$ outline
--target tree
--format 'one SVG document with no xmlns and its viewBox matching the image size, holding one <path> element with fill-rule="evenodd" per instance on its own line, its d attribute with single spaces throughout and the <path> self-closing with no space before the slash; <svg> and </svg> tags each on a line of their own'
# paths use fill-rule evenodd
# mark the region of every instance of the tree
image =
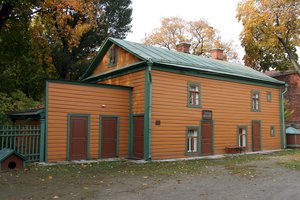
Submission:
<svg viewBox="0 0 300 200">
<path fill-rule="evenodd" d="M 1 0 L 0 3 L 0 30 L 5 24 L 9 19 L 26 19 L 31 18 L 34 14 L 35 13 L 41 11 L 38 7 L 42 1 L 43 0 Z"/>
<path fill-rule="evenodd" d="M 33 99 L 26 97 L 26 95 L 21 91 L 17 90 L 13 92 L 12 91 L 11 95 L 5 94 L 7 93 L 1 93 L 0 91 L 0 103 L 1 101 L 0 108 L 0 124 L 2 124 L 8 120 L 6 116 L 7 112 L 15 110 L 19 110 L 37 106 L 40 105 L 41 105 L 41 103 L 33 100 Z"/>
<path fill-rule="evenodd" d="M 111 36 L 120 38 L 124 38 L 131 28 L 130 24 L 131 20 L 132 9 L 130 8 L 131 0 L 121 1 L 123 0 L 82 0 L 78 1 L 70 0 L 63 1 L 57 0 L 49 0 L 44 3 L 44 10 L 48 9 L 50 12 L 41 12 L 38 16 L 40 17 L 41 23 L 45 26 L 45 30 L 43 34 L 45 34 L 50 45 L 51 51 L 51 56 L 57 73 L 56 74 L 59 79 L 69 79 L 74 80 L 78 79 L 103 41 L 107 36 Z"/>
<path fill-rule="evenodd" d="M 293 115 L 294 111 L 294 110 L 290 108 L 290 104 L 288 100 L 286 99 L 284 99 L 284 109 L 285 107 L 284 112 L 284 116 L 285 120 L 289 120 L 289 118 Z"/>
<path fill-rule="evenodd" d="M 209 51 L 214 48 L 221 48 L 225 50 L 225 58 L 229 60 L 237 60 L 237 54 L 233 47 L 232 41 L 223 41 L 218 30 L 214 29 L 205 19 L 202 19 L 194 21 L 187 21 L 181 18 L 177 17 L 172 17 L 168 18 L 161 18 L 161 27 L 153 30 L 145 39 L 144 43 L 151 45 L 157 45 L 171 49 L 175 49 L 177 44 L 181 42 L 187 42 L 191 43 L 191 53 L 197 55 L 207 55 Z"/>
<path fill-rule="evenodd" d="M 124 38 L 131 28 L 130 24 L 131 20 L 132 9 L 130 6 L 132 0 L 66 0 L 62 1 L 58 0 L 0 0 L 0 100 L 1 104 L 8 99 L 8 102 L 20 96 L 20 102 L 27 102 L 26 98 L 35 102 L 43 100 L 44 82 L 44 78 L 56 78 L 76 80 L 82 73 L 101 44 L 107 36 Z M 9 106 L 4 106 L 5 113 L 11 109 L 19 109 L 28 106 L 27 108 L 34 104 L 25 103 L 23 107 Z"/>
<path fill-rule="evenodd" d="M 26 11 L 18 11 L 19 7 L 18 8 L 14 6 L 12 13 L 5 22 L 0 30 L 0 92 L 10 95 L 17 90 L 22 91 L 28 98 L 32 98 L 35 100 L 39 100 L 43 94 L 43 81 L 47 74 L 47 66 L 46 57 L 47 51 L 46 43 L 39 38 L 34 38 L 35 33 L 37 30 L 31 26 L 31 21 L 30 17 L 15 17 L 20 16 Z"/>
<path fill-rule="evenodd" d="M 292 68 L 296 69 L 300 74 L 299 68 L 299 64 L 297 63 L 298 57 L 296 53 L 296 46 L 300 46 L 300 40 L 299 36 L 300 32 L 300 1 L 296 0 L 245 0 L 238 4 L 237 11 L 237 19 L 243 23 L 243 30 L 241 33 L 241 41 L 242 45 L 245 49 L 246 55 L 244 58 L 246 64 L 258 70 L 266 71 L 271 68 L 282 71 Z"/>
</svg>

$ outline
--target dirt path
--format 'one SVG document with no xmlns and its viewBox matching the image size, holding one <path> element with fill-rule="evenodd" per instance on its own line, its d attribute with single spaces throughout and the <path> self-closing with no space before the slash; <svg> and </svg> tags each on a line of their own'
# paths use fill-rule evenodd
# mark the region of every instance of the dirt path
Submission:
<svg viewBox="0 0 300 200">
<path fill-rule="evenodd" d="M 132 200 L 183 199 L 187 200 L 192 199 L 222 200 L 243 199 L 276 199 L 281 200 L 283 199 L 296 200 L 300 199 L 300 171 L 288 168 L 278 163 L 284 163 L 295 162 L 300 165 L 300 150 L 292 154 L 244 157 L 213 161 L 191 161 L 167 163 L 134 164 L 126 162 L 115 163 L 111 162 L 88 165 L 78 165 L 51 167 L 44 167 L 32 166 L 27 170 L 19 172 L 0 172 L 0 199 L 71 199 Z"/>
<path fill-rule="evenodd" d="M 239 173 L 235 174 L 235 169 L 223 167 L 212 167 L 206 171 L 208 173 L 201 175 L 194 175 L 171 177 L 160 179 L 156 177 L 150 177 L 146 179 L 126 178 L 117 181 L 108 187 L 100 188 L 96 199 L 119 200 L 136 200 L 147 199 L 152 200 L 162 199 L 166 200 L 183 199 L 205 199 L 209 200 L 256 199 L 264 199 L 281 200 L 285 199 L 294 200 L 299 200 L 300 196 L 300 172 L 287 169 L 278 165 L 276 161 L 270 160 L 256 161 L 238 166 L 238 168 L 251 168 L 252 174 L 245 172 L 247 174 Z"/>
</svg>

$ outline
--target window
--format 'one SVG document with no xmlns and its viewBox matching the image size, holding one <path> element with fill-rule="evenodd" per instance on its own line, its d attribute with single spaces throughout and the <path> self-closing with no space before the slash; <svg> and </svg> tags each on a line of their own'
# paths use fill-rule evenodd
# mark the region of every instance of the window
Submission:
<svg viewBox="0 0 300 200">
<path fill-rule="evenodd" d="M 259 91 L 257 91 L 253 90 L 252 92 L 251 90 L 251 111 L 254 111 L 259 112 L 260 110 L 260 95 Z"/>
<path fill-rule="evenodd" d="M 275 126 L 270 126 L 270 135 L 271 137 L 275 137 L 276 133 Z"/>
<path fill-rule="evenodd" d="M 241 147 L 247 147 L 247 127 L 242 126 L 238 126 L 237 130 L 238 134 L 237 132 L 238 136 L 237 134 L 238 146 Z"/>
<path fill-rule="evenodd" d="M 109 56 L 108 56 L 109 58 L 108 67 L 114 67 L 117 63 L 117 48 L 114 44 L 109 50 Z"/>
<path fill-rule="evenodd" d="M 188 82 L 188 106 L 191 107 L 201 107 L 201 92 L 200 83 Z"/>
<path fill-rule="evenodd" d="M 199 128 L 197 127 L 189 127 L 187 128 L 186 145 L 186 151 L 188 154 L 193 153 L 198 153 L 198 138 Z"/>
<path fill-rule="evenodd" d="M 272 101 L 272 92 L 267 92 L 267 101 L 270 102 Z"/>
</svg>

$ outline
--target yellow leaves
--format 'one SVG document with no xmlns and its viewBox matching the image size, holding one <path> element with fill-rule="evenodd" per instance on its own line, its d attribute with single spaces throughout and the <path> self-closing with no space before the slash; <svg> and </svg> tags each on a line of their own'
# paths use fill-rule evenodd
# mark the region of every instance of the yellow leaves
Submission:
<svg viewBox="0 0 300 200">
<path fill-rule="evenodd" d="M 187 42 L 191 43 L 191 53 L 198 55 L 206 54 L 210 49 L 215 48 L 222 46 L 229 46 L 225 44 L 226 42 L 222 41 L 218 30 L 214 29 L 205 19 L 201 19 L 193 21 L 187 21 L 181 18 L 177 17 L 170 17 L 168 18 L 162 18 L 160 27 L 153 30 L 147 37 L 144 42 L 145 44 L 152 45 L 157 45 L 171 49 L 175 49 L 177 44 L 181 42 Z M 228 48 L 228 52 L 232 51 L 230 55 L 236 55 L 233 57 L 237 58 L 237 54 L 233 48 Z M 234 58 L 230 56 L 229 57 Z"/>
<path fill-rule="evenodd" d="M 44 13 L 43 14 L 43 22 L 47 30 L 48 34 L 51 35 L 52 41 L 57 41 L 56 44 L 58 45 L 65 46 L 62 48 L 66 48 L 66 44 L 69 51 L 72 51 L 72 48 L 78 46 L 80 42 L 80 38 L 87 32 L 92 28 L 96 26 L 95 16 L 94 12 L 96 8 L 95 7 L 92 0 L 45 0 L 43 5 L 43 9 L 49 11 Z"/>
</svg>

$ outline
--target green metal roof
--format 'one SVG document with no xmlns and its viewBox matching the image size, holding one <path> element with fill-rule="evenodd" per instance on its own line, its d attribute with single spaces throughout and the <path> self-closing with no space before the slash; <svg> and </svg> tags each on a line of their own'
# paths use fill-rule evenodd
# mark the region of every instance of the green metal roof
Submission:
<svg viewBox="0 0 300 200">
<path fill-rule="evenodd" d="M 90 66 L 85 73 L 82 78 L 85 78 L 91 75 L 92 71 L 93 71 L 108 49 L 111 45 L 113 43 L 134 55 L 139 58 L 143 61 L 159 64 L 165 65 L 202 71 L 212 73 L 218 75 L 227 75 L 244 78 L 262 81 L 278 85 L 284 85 L 285 83 L 270 77 L 249 67 L 238 64 L 231 62 L 217 60 L 209 58 L 202 56 L 193 55 L 179 52 L 162 48 L 128 41 L 119 39 L 112 38 L 108 38 L 104 43 L 100 49 L 98 54 Z"/>
<path fill-rule="evenodd" d="M 300 130 L 298 130 L 292 127 L 290 127 L 286 129 L 286 134 L 300 134 Z"/>
<path fill-rule="evenodd" d="M 0 151 L 0 162 L 1 162 L 11 155 L 14 154 L 18 156 L 22 159 L 25 160 L 25 158 L 21 155 L 12 149 L 5 148 L 1 150 Z"/>
</svg>

